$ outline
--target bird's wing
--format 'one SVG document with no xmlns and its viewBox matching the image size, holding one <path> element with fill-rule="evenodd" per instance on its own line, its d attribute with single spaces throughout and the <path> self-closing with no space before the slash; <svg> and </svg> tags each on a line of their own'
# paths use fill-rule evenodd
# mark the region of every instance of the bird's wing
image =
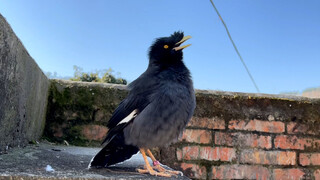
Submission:
<svg viewBox="0 0 320 180">
<path fill-rule="evenodd" d="M 143 92 L 145 93 L 138 93 L 140 94 L 134 93 L 130 93 L 127 98 L 122 101 L 116 109 L 108 122 L 107 126 L 109 129 L 108 133 L 105 139 L 102 143 L 103 144 L 106 142 L 110 141 L 113 137 L 123 130 L 137 115 L 147 106 L 149 102 L 147 96 L 148 98 L 148 92 Z"/>
<path fill-rule="evenodd" d="M 135 111 L 137 111 L 137 113 L 141 112 L 150 102 L 149 98 L 154 92 L 158 87 L 154 80 L 151 79 L 143 74 L 137 79 L 131 83 L 129 84 L 130 92 L 127 97 L 127 98 L 122 101 L 116 109 L 108 122 L 107 126 L 110 130 L 111 129 L 115 127 L 123 120 Z"/>
<path fill-rule="evenodd" d="M 111 129 L 117 126 L 117 124 L 127 117 L 129 115 L 136 109 L 136 105 L 133 103 L 128 99 L 124 99 L 119 105 L 116 109 L 112 115 L 112 116 L 109 120 L 107 126 L 110 130 Z"/>
<path fill-rule="evenodd" d="M 125 140 L 123 134 L 123 130 L 135 117 L 139 112 L 143 110 L 147 101 L 146 96 L 141 96 L 134 93 L 129 93 L 128 97 L 121 102 L 114 112 L 112 116 L 108 122 L 107 126 L 109 130 L 105 139 L 101 144 L 105 144 L 103 148 L 99 152 L 92 160 L 89 165 L 89 167 L 103 167 L 115 164 L 123 161 L 130 158 L 134 154 L 135 154 L 139 151 L 138 147 L 130 145 L 125 145 Z"/>
<path fill-rule="evenodd" d="M 158 134 L 159 135 L 174 137 L 178 135 L 185 126 L 191 118 L 195 105 L 193 96 L 187 88 L 179 85 L 169 84 L 164 87 L 159 89 L 157 93 L 154 96 L 150 104 L 142 111 L 135 118 L 130 129 L 125 129 L 125 136 L 129 138 L 132 144 L 139 144 L 143 146 L 145 142 L 151 143 L 157 141 L 161 141 L 154 137 Z M 152 145 L 145 144 L 147 147 Z"/>
</svg>

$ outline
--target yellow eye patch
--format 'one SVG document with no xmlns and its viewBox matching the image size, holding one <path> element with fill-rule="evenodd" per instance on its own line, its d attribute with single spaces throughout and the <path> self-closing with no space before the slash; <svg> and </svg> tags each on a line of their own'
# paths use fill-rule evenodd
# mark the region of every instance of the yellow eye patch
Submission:
<svg viewBox="0 0 320 180">
<path fill-rule="evenodd" d="M 164 48 L 167 49 L 170 47 L 168 45 L 164 45 Z"/>
</svg>

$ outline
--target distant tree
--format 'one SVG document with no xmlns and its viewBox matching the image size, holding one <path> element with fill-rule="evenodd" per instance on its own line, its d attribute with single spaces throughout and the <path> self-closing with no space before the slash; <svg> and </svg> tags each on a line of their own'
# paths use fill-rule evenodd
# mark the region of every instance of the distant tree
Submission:
<svg viewBox="0 0 320 180">
<path fill-rule="evenodd" d="M 87 73 L 83 73 L 81 77 L 80 75 L 80 80 L 86 82 L 99 82 L 99 78 L 97 74 L 96 73 L 92 73 L 88 74 Z"/>
<path fill-rule="evenodd" d="M 126 80 L 122 78 L 116 78 L 113 74 L 112 75 L 113 71 L 111 68 L 102 70 L 96 70 L 96 72 L 92 73 L 94 72 L 89 73 L 83 72 L 83 68 L 73 65 L 74 73 L 74 77 L 72 78 L 70 78 L 70 80 L 75 81 L 94 82 L 101 82 L 117 84 L 127 84 L 127 80 Z"/>
<path fill-rule="evenodd" d="M 83 74 L 83 68 L 79 67 L 75 65 L 73 67 L 74 73 L 74 77 L 70 78 L 70 80 L 75 81 L 81 81 L 81 77 Z"/>
</svg>

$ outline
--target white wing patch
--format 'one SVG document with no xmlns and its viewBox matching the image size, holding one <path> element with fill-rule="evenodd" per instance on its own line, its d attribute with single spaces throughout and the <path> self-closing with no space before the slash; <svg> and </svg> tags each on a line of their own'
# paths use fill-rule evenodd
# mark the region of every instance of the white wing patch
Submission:
<svg viewBox="0 0 320 180">
<path fill-rule="evenodd" d="M 121 120 L 117 125 L 124 123 L 127 123 L 137 116 L 138 111 L 136 108 L 135 110 L 131 112 L 128 116 Z"/>
<path fill-rule="evenodd" d="M 91 164 L 93 160 L 95 157 L 95 155 L 91 160 L 88 166 L 88 170 L 89 169 L 91 168 Z"/>
</svg>

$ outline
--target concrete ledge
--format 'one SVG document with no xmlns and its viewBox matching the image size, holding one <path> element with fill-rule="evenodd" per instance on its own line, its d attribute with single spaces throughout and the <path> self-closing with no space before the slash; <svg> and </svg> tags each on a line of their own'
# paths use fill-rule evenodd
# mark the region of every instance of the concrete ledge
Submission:
<svg viewBox="0 0 320 180">
<path fill-rule="evenodd" d="M 320 99 L 310 98 L 295 96 L 264 94 L 244 93 L 232 92 L 216 91 L 196 90 L 197 106 L 194 116 L 199 117 L 222 117 L 226 120 L 237 119 L 245 119 L 249 120 L 254 118 L 259 119 L 269 119 L 271 115 L 273 120 L 288 121 L 299 121 L 305 123 L 311 123 L 319 122 L 320 118 Z"/>
<path fill-rule="evenodd" d="M 30 141 L 39 139 L 41 137 L 44 127 L 49 81 L 24 47 L 2 15 L 0 13 L 0 135 L 1 139 L 0 144 L 0 152 L 4 151 L 10 147 L 23 146 Z"/>
<path fill-rule="evenodd" d="M 176 178 L 161 178 L 137 173 L 135 169 L 140 166 L 145 165 L 142 157 L 139 153 L 129 160 L 121 164 L 116 165 L 107 169 L 105 168 L 88 170 L 87 167 L 92 157 L 97 153 L 100 148 L 91 148 L 68 146 L 58 146 L 45 143 L 43 143 L 36 145 L 30 145 L 25 148 L 16 148 L 12 149 L 6 154 L 0 155 L 0 179 L 22 179 L 26 180 L 43 179 L 50 179 L 54 180 L 59 179 L 79 179 L 83 180 L 104 179 L 189 179 L 183 175 Z M 53 171 L 46 170 L 47 165 L 50 165 Z"/>
</svg>

